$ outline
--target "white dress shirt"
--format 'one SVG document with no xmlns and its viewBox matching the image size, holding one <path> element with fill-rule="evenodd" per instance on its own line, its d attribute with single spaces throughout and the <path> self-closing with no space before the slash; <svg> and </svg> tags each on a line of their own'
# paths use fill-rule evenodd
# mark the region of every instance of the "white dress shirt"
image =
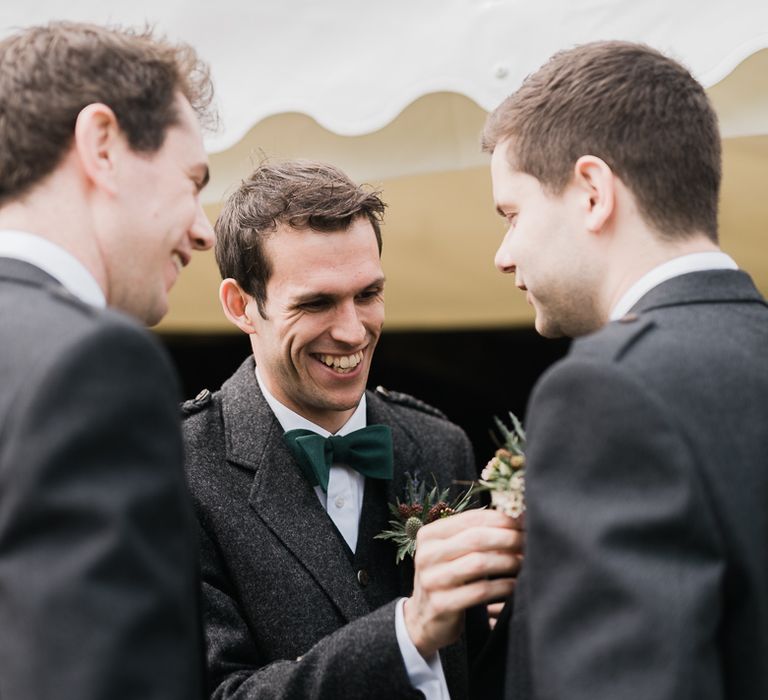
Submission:
<svg viewBox="0 0 768 700">
<path fill-rule="evenodd" d="M 357 471 L 340 464 L 332 464 L 329 473 L 328 490 L 325 494 L 320 486 L 315 486 L 315 491 L 322 505 L 352 551 L 356 550 L 360 517 L 363 502 L 365 477 Z M 427 700 L 450 700 L 440 657 L 437 653 L 428 661 L 423 658 L 414 645 L 407 631 L 403 610 L 406 598 L 401 598 L 396 605 L 395 626 L 397 640 L 411 684 L 423 693 Z M 331 436 L 330 432 L 306 419 L 285 406 L 272 395 L 262 380 L 256 367 L 256 378 L 266 401 L 284 430 L 303 429 L 310 430 L 324 437 Z M 335 434 L 342 436 L 367 426 L 366 398 L 364 394 L 352 416 Z"/>
<path fill-rule="evenodd" d="M 0 230 L 0 257 L 12 258 L 30 263 L 50 275 L 63 285 L 68 291 L 86 303 L 96 307 L 104 308 L 106 304 L 104 292 L 86 267 L 66 250 L 40 236 L 25 232 L 13 230 Z"/>
<path fill-rule="evenodd" d="M 622 296 L 612 310 L 610 316 L 611 321 L 620 319 L 648 292 L 663 282 L 678 276 L 693 272 L 720 269 L 738 269 L 737 265 L 731 257 L 720 251 L 709 251 L 683 255 L 672 259 L 652 269 L 633 284 Z"/>
</svg>

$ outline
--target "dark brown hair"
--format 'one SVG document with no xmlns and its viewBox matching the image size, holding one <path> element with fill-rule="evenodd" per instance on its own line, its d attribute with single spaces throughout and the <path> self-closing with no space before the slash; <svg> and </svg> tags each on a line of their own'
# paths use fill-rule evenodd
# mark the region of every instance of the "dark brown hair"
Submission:
<svg viewBox="0 0 768 700">
<path fill-rule="evenodd" d="M 489 116 L 483 134 L 483 149 L 492 152 L 500 142 L 509 140 L 509 160 L 513 169 L 535 176 L 549 192 L 560 194 L 572 178 L 574 164 L 583 154 L 602 158 L 634 195 L 643 218 L 664 238 L 686 237 L 698 231 L 717 241 L 717 211 L 721 172 L 721 147 L 716 116 L 702 86 L 677 62 L 644 45 L 613 41 L 591 43 L 557 53 Z"/>
<path fill-rule="evenodd" d="M 78 113 L 89 104 L 103 103 L 112 109 L 133 150 L 152 153 L 162 146 L 167 129 L 178 121 L 176 97 L 179 93 L 187 98 L 205 126 L 215 118 L 209 110 L 213 92 L 207 68 L 189 45 L 175 45 L 153 37 L 150 28 L 139 31 L 78 23 L 57 22 L 46 25 L 27 28 L 0 41 L 0 204 L 21 195 L 54 170 L 70 146 Z"/>
<path fill-rule="evenodd" d="M 272 273 L 270 262 L 264 250 L 264 242 L 282 224 L 298 230 L 311 230 L 319 232 L 346 230 L 357 217 L 366 217 L 372 226 L 380 253 L 382 246 L 380 226 L 385 206 L 377 191 L 355 184 L 340 169 L 328 164 L 302 160 L 273 163 L 264 162 L 247 178 L 227 201 L 216 223 L 216 258 L 222 278 L 234 278 L 242 289 L 256 299 L 260 313 L 265 317 L 266 288 Z"/>
</svg>

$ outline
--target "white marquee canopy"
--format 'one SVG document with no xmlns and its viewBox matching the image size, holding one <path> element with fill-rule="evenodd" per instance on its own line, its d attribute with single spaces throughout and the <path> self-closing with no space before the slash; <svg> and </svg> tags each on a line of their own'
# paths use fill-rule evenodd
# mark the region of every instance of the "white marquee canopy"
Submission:
<svg viewBox="0 0 768 700">
<path fill-rule="evenodd" d="M 388 304 L 389 324 L 397 326 L 484 325 L 526 320 L 530 315 L 523 303 L 510 301 L 511 285 L 493 274 L 490 259 L 500 231 L 492 218 L 487 181 L 487 157 L 478 150 L 478 135 L 486 112 L 496 106 L 554 51 L 595 39 L 623 39 L 646 42 L 683 61 L 708 89 L 718 112 L 726 145 L 726 181 L 723 193 L 751 191 L 756 176 L 768 182 L 768 4 L 763 0 L 646 0 L 642 3 L 617 0 L 394 0 L 384 3 L 332 0 L 321 3 L 304 0 L 222 0 L 215 4 L 177 0 L 71 0 L 65 5 L 51 0 L 6 5 L 0 14 L 0 37 L 20 26 L 58 19 L 84 20 L 132 26 L 148 23 L 173 39 L 191 42 L 212 68 L 221 126 L 206 138 L 214 175 L 205 196 L 213 217 L 222 198 L 261 156 L 310 157 L 334 161 L 356 178 L 383 186 L 390 210 L 384 259 L 389 277 Z M 209 259 L 180 285 L 178 308 L 166 322 L 167 330 L 224 328 L 215 300 L 216 273 Z M 768 213 L 764 205 L 750 213 L 753 243 L 759 245 L 768 283 L 768 260 L 756 232 L 768 233 Z M 457 287 L 456 278 L 475 277 L 471 288 Z"/>
<path fill-rule="evenodd" d="M 684 61 L 707 88 L 725 78 L 743 59 L 768 46 L 768 3 L 761 0 L 644 0 L 538 0 L 391 0 L 385 3 L 335 0 L 320 3 L 307 0 L 221 0 L 215 4 L 180 0 L 77 0 L 64 4 L 50 0 L 39 0 L 33 3 L 6 3 L 2 11 L 2 34 L 16 27 L 60 18 L 134 25 L 149 23 L 173 38 L 191 42 L 212 65 L 224 127 L 208 141 L 213 153 L 233 146 L 255 124 L 272 115 L 293 112 L 309 115 L 325 128 L 337 134 L 358 135 L 382 128 L 418 97 L 435 92 L 453 92 L 467 96 L 486 111 L 492 109 L 555 50 L 598 38 L 644 41 Z"/>
</svg>

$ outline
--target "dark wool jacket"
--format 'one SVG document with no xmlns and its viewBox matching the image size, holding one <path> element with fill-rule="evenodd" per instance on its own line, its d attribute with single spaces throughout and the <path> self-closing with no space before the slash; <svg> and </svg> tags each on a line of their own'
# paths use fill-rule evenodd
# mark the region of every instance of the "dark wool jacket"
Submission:
<svg viewBox="0 0 768 700">
<path fill-rule="evenodd" d="M 187 405 L 183 431 L 186 442 L 188 480 L 193 494 L 201 533 L 204 618 L 207 637 L 211 697 L 224 699 L 265 698 L 366 698 L 370 700 L 421 697 L 410 685 L 395 636 L 395 599 L 411 592 L 413 570 L 410 562 L 395 566 L 395 544 L 372 538 L 388 526 L 388 503 L 404 495 L 405 473 L 419 470 L 426 476 L 433 472 L 441 487 L 476 478 L 473 450 L 464 432 L 433 409 L 403 394 L 367 392 L 368 424 L 385 423 L 392 429 L 395 466 L 393 482 L 367 479 L 356 553 L 349 550 L 282 440 L 283 431 L 261 393 L 254 375 L 254 361 L 250 357 L 216 394 L 205 393 Z M 459 700 L 467 695 L 467 659 L 463 640 L 443 651 L 443 664 L 452 699 Z"/>
</svg>

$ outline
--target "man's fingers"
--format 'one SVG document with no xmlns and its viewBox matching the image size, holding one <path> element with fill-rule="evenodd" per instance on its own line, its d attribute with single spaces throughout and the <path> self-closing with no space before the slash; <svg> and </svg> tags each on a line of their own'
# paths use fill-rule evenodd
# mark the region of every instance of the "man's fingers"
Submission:
<svg viewBox="0 0 768 700">
<path fill-rule="evenodd" d="M 493 603 L 487 605 L 487 611 L 489 618 L 496 619 L 498 618 L 505 604 L 505 601 L 502 601 Z"/>
<path fill-rule="evenodd" d="M 451 516 L 439 519 L 423 527 L 419 532 L 419 536 L 423 538 L 447 538 L 469 528 L 478 526 L 514 529 L 519 527 L 513 519 L 496 510 L 488 509 L 471 509 Z"/>
<path fill-rule="evenodd" d="M 489 625 L 492 630 L 495 626 L 497 621 L 506 602 L 502 601 L 489 604 L 486 607 L 488 618 Z"/>
<path fill-rule="evenodd" d="M 452 560 L 472 552 L 485 552 L 497 550 L 506 552 L 521 553 L 524 545 L 524 533 L 517 530 L 500 527 L 476 526 L 460 530 L 451 536 L 446 538 L 424 537 L 417 537 L 416 556 L 417 566 L 429 566 L 440 562 Z M 430 527 L 429 525 L 422 528 L 419 533 Z"/>
<path fill-rule="evenodd" d="M 471 552 L 459 558 L 444 562 L 439 562 L 420 571 L 417 577 L 417 584 L 426 591 L 431 592 L 460 587 L 472 582 L 490 577 L 515 577 L 520 569 L 520 558 L 511 552 L 492 551 L 494 552 Z"/>
<path fill-rule="evenodd" d="M 512 578 L 499 578 L 478 580 L 459 587 L 441 591 L 432 595 L 430 601 L 434 614 L 438 616 L 449 616 L 473 606 L 486 604 L 507 598 L 514 590 L 516 579 Z"/>
</svg>

